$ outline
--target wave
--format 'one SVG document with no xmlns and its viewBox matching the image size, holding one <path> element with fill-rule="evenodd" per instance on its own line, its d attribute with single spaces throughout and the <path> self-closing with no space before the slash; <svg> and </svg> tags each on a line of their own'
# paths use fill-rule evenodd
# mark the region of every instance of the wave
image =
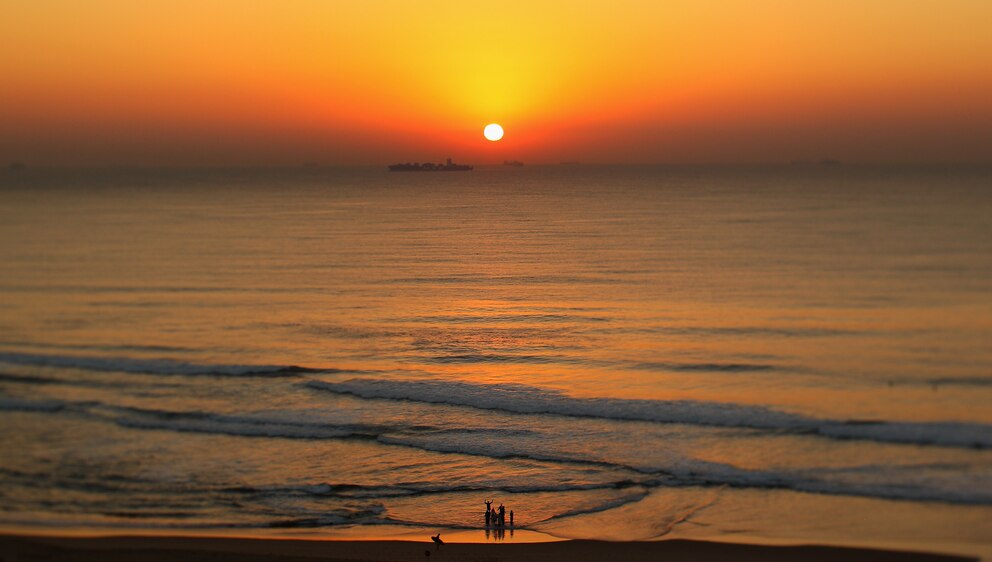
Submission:
<svg viewBox="0 0 992 562">
<path fill-rule="evenodd" d="M 219 520 L 211 522 L 198 521 L 193 519 L 203 514 L 198 511 L 175 511 L 163 510 L 150 512 L 124 509 L 107 510 L 103 509 L 90 509 L 89 504 L 71 506 L 79 513 L 98 514 L 112 519 L 93 520 L 88 518 L 83 522 L 76 520 L 63 520 L 33 517 L 26 518 L 19 514 L 0 514 L 0 524 L 25 525 L 44 528 L 70 528 L 80 526 L 110 529 L 225 529 L 310 528 L 357 525 L 403 525 L 404 523 L 391 519 L 382 505 L 342 507 L 331 510 L 323 510 L 310 516 L 294 517 L 281 517 L 276 513 L 268 513 L 250 518 L 246 521 L 232 520 Z"/>
<path fill-rule="evenodd" d="M 258 526 L 272 528 L 305 528 L 341 525 L 354 525 L 358 524 L 365 525 L 384 524 L 393 522 L 388 518 L 386 507 L 380 504 L 367 505 L 369 506 L 339 508 L 332 511 L 326 511 L 311 517 L 299 517 L 272 521 Z"/>
<path fill-rule="evenodd" d="M 391 426 L 383 426 L 352 424 L 339 424 L 301 421 L 292 418 L 307 417 L 309 413 L 303 410 L 289 413 L 265 412 L 254 414 L 234 415 L 197 411 L 177 411 L 118 406 L 91 401 L 81 402 L 58 400 L 36 400 L 0 397 L 0 411 L 57 412 L 69 412 L 115 423 L 122 427 L 183 432 L 217 434 L 246 437 L 272 437 L 296 439 L 376 438 L 384 432 L 396 429 Z M 424 430 L 432 430 L 428 425 Z"/>
<path fill-rule="evenodd" d="M 535 525 L 546 523 L 550 521 L 577 516 L 603 512 L 618 508 L 628 504 L 639 502 L 649 495 L 649 491 L 645 490 L 644 491 L 628 495 L 609 501 L 600 504 L 593 507 L 579 508 L 553 515 L 542 520 L 532 523 Z"/>
<path fill-rule="evenodd" d="M 290 377 L 308 373 L 325 372 L 336 372 L 336 369 L 313 369 L 295 366 L 212 364 L 197 364 L 165 359 L 141 359 L 122 357 L 106 357 L 28 354 L 20 353 L 0 353 L 0 363 L 19 365 L 72 368 L 92 371 L 163 375 L 243 376 L 266 377 Z"/>
<path fill-rule="evenodd" d="M 61 380 L 49 377 L 38 377 L 15 375 L 0 373 L 0 382 L 8 382 L 22 384 L 33 384 L 37 385 L 58 384 L 64 383 Z"/>
<path fill-rule="evenodd" d="M 327 413 L 321 410 L 300 410 L 280 411 L 272 410 L 236 415 L 197 411 L 177 411 L 103 405 L 91 402 L 79 404 L 94 413 L 104 413 L 111 416 L 117 424 L 127 427 L 142 429 L 160 429 L 185 432 L 209 433 L 248 437 L 276 437 L 296 439 L 325 439 L 348 438 L 383 440 L 385 435 L 418 435 L 434 437 L 444 437 L 451 434 L 478 436 L 520 437 L 534 433 L 530 430 L 477 427 L 444 427 L 425 424 L 387 424 L 345 423 L 327 418 Z"/>
<path fill-rule="evenodd" d="M 52 385 L 87 388 L 119 388 L 119 384 L 113 382 L 90 379 L 86 379 L 68 380 L 60 378 L 40 376 L 36 375 L 32 376 L 14 375 L 4 373 L 0 373 L 0 383 L 10 383 L 26 385 L 35 385 L 39 386 Z"/>
<path fill-rule="evenodd" d="M 597 418 L 621 421 L 641 421 L 796 432 L 838 439 L 858 439 L 895 443 L 976 448 L 992 448 L 992 425 L 961 422 L 907 422 L 864 420 L 837 420 L 814 418 L 755 405 L 683 400 L 660 400 L 605 398 L 574 398 L 557 391 L 517 384 L 481 384 L 435 380 L 409 381 L 365 378 L 336 382 L 310 380 L 305 384 L 312 389 L 373 399 L 397 400 L 460 406 L 522 414 L 543 414 Z"/>
<path fill-rule="evenodd" d="M 286 496 L 295 495 L 357 499 L 369 499 L 465 492 L 486 492 L 495 488 L 512 493 L 538 493 L 603 490 L 645 489 L 661 487 L 724 486 L 744 488 L 778 488 L 814 493 L 970 504 L 992 504 L 992 487 L 987 476 L 970 474 L 965 465 L 893 465 L 791 469 L 748 469 L 693 458 L 679 457 L 637 467 L 580 454 L 555 454 L 516 439 L 496 440 L 484 437 L 451 441 L 446 435 L 456 430 L 474 436 L 487 431 L 480 428 L 451 429 L 422 425 L 365 425 L 312 421 L 320 412 L 294 411 L 230 415 L 196 411 L 184 412 L 115 406 L 100 403 L 0 398 L 0 410 L 84 415 L 134 429 L 219 434 L 231 436 L 302 439 L 362 439 L 388 446 L 398 446 L 439 453 L 468 455 L 496 459 L 523 459 L 547 464 L 547 468 L 583 465 L 592 473 L 602 475 L 602 480 L 549 484 L 474 482 L 454 483 L 441 481 L 371 486 L 323 483 L 288 486 L 223 488 L 224 492 Z"/>
<path fill-rule="evenodd" d="M 936 378 L 925 381 L 933 387 L 944 386 L 966 386 L 985 387 L 992 386 L 992 378 L 988 377 L 979 378 L 963 377 L 947 377 L 943 378 Z"/>
<path fill-rule="evenodd" d="M 441 482 L 435 483 L 422 482 L 413 484 L 402 484 L 386 486 L 323 483 L 284 487 L 280 486 L 260 487 L 236 487 L 223 489 L 222 491 L 250 495 L 290 495 L 343 498 L 348 499 L 378 499 L 458 493 L 491 493 L 495 486 L 490 482 L 482 482 L 475 484 L 453 484 Z M 629 480 L 619 480 L 599 483 L 582 483 L 550 485 L 499 484 L 498 488 L 501 492 L 517 494 L 610 490 L 624 490 L 634 488 L 645 488 L 659 484 L 654 480 L 647 480 L 640 482 Z"/>
<path fill-rule="evenodd" d="M 183 432 L 216 434 L 240 437 L 272 437 L 294 439 L 329 439 L 352 438 L 384 441 L 386 435 L 409 436 L 415 435 L 441 437 L 452 434 L 477 436 L 496 435 L 503 437 L 518 437 L 530 434 L 531 430 L 476 427 L 446 427 L 423 424 L 376 424 L 342 423 L 327 419 L 326 412 L 319 410 L 262 411 L 237 415 L 211 412 L 166 410 L 113 405 L 94 401 L 77 401 L 50 399 L 37 400 L 0 396 L 0 411 L 57 412 L 65 411 L 115 423 L 123 427 Z"/>
<path fill-rule="evenodd" d="M 38 412 L 57 412 L 65 409 L 67 405 L 65 402 L 57 400 L 34 400 L 0 397 L 0 411 L 15 411 Z"/>
<path fill-rule="evenodd" d="M 440 442 L 432 442 L 386 437 L 378 440 L 385 443 L 408 446 L 435 452 L 475 455 L 501 459 L 517 458 L 550 463 L 585 464 L 608 470 L 630 471 L 638 477 L 576 489 L 603 489 L 633 487 L 653 488 L 664 487 L 716 487 L 781 489 L 822 494 L 976 505 L 992 505 L 992 481 L 976 486 L 974 481 L 963 481 L 945 476 L 935 478 L 927 474 L 931 466 L 891 466 L 824 468 L 817 467 L 791 470 L 761 469 L 743 469 L 732 465 L 689 458 L 674 459 L 656 466 L 633 466 L 605 461 L 550 455 L 540 452 L 497 448 L 489 444 L 451 446 Z"/>
<path fill-rule="evenodd" d="M 115 420 L 118 425 L 136 429 L 158 429 L 181 432 L 205 433 L 249 437 L 274 437 L 294 439 L 315 439 L 356 438 L 360 437 L 375 438 L 376 434 L 372 432 L 364 432 L 359 428 L 336 427 L 331 425 L 303 424 L 238 416 L 226 416 L 215 414 L 152 412 L 133 412 L 129 415 L 119 417 Z"/>
<path fill-rule="evenodd" d="M 24 348 L 53 349 L 64 350 L 69 349 L 87 351 L 115 352 L 150 352 L 167 353 L 196 352 L 194 348 L 163 345 L 146 345 L 124 344 L 117 345 L 107 344 L 72 344 L 64 343 L 56 344 L 40 342 L 9 340 L 0 342 L 0 346 L 7 348 Z"/>
</svg>

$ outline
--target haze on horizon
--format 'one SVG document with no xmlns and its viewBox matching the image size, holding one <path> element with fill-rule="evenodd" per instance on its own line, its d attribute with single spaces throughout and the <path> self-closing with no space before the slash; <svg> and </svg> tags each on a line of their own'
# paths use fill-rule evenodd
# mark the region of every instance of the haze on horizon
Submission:
<svg viewBox="0 0 992 562">
<path fill-rule="evenodd" d="M 440 1 L 260 2 L 11 0 L 0 7 L 0 160 L 42 165 L 163 164 L 370 164 L 452 158 L 478 164 L 517 158 L 528 162 L 709 163 L 836 159 L 859 162 L 991 162 L 992 151 L 992 2 L 981 0 L 808 0 L 730 0 L 723 2 L 573 2 L 553 0 L 461 4 Z M 492 121 L 503 124 L 507 135 L 496 144 L 483 139 L 482 127 Z"/>
</svg>

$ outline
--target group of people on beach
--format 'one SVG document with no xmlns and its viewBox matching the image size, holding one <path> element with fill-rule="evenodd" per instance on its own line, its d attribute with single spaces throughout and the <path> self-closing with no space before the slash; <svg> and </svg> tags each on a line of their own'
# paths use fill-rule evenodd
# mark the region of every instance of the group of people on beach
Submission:
<svg viewBox="0 0 992 562">
<path fill-rule="evenodd" d="M 507 525 L 506 516 L 507 512 L 502 502 L 496 509 L 491 506 L 496 501 L 494 500 L 484 500 L 486 506 L 485 517 L 485 528 L 505 528 Z M 514 514 L 511 509 L 509 512 L 509 526 L 513 528 L 514 522 Z"/>
<path fill-rule="evenodd" d="M 486 506 L 485 515 L 485 530 L 487 541 L 490 537 L 491 530 L 495 534 L 496 540 L 504 540 L 506 528 L 509 527 L 511 538 L 513 537 L 514 517 L 514 512 L 509 509 L 509 525 L 507 525 L 507 511 L 505 507 L 502 503 L 495 509 L 492 505 L 496 499 L 490 500 L 486 499 L 484 502 Z M 431 537 L 437 551 L 445 543 L 440 537 L 440 533 Z M 431 554 L 428 549 L 424 554 L 429 558 Z"/>
</svg>

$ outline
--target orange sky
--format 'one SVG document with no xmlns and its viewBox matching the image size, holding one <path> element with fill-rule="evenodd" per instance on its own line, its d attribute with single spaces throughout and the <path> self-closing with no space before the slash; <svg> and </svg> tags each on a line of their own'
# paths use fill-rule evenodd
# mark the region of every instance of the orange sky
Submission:
<svg viewBox="0 0 992 562">
<path fill-rule="evenodd" d="M 373 163 L 444 158 L 484 164 L 510 158 L 534 162 L 782 162 L 829 157 L 852 161 L 992 161 L 992 2 L 983 0 L 775 0 L 442 2 L 432 0 L 294 1 L 290 2 L 153 0 L 9 0 L 0 4 L 0 158 L 44 164 L 223 164 Z M 484 124 L 503 123 L 507 136 L 497 144 L 481 137 Z"/>
</svg>

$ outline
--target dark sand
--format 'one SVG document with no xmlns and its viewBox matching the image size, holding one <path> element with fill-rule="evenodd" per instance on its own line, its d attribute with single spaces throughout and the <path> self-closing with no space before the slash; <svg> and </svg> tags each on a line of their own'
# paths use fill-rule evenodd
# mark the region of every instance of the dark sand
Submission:
<svg viewBox="0 0 992 562">
<path fill-rule="evenodd" d="M 424 542 L 398 541 L 340 541 L 183 537 L 103 537 L 91 538 L 9 535 L 0 535 L 0 558 L 4 562 L 53 561 L 88 562 L 149 561 L 214 562 L 231 561 L 254 562 L 291 562 L 317 560 L 336 562 L 371 561 L 467 561 L 482 562 L 553 561 L 581 562 L 590 561 L 796 561 L 959 561 L 976 559 L 945 555 L 865 549 L 816 546 L 763 546 L 679 540 L 616 543 L 593 541 L 571 541 L 517 544 L 447 543 L 437 551 L 426 536 Z"/>
</svg>

